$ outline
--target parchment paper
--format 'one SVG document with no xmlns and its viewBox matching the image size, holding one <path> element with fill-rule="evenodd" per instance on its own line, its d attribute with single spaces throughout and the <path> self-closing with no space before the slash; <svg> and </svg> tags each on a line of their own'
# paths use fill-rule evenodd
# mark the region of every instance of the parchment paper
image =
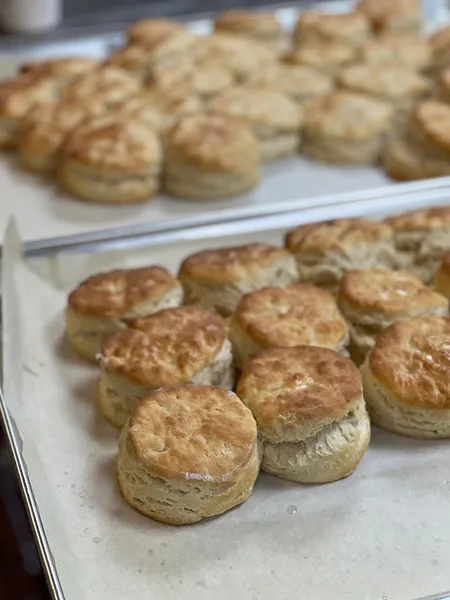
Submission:
<svg viewBox="0 0 450 600">
<path fill-rule="evenodd" d="M 155 523 L 130 508 L 120 496 L 115 481 L 117 432 L 98 416 L 95 403 L 98 370 L 77 358 L 63 338 L 66 290 L 87 274 L 108 267 L 162 263 L 175 271 L 181 257 L 205 246 L 201 241 L 110 255 L 83 255 L 26 263 L 20 256 L 20 242 L 14 227 L 6 235 L 3 277 L 5 376 L 5 399 L 21 435 L 26 463 L 67 600 L 157 600 L 230 600 L 310 599 L 315 600 L 408 600 L 450 588 L 450 442 L 420 442 L 375 431 L 370 447 L 357 472 L 346 480 L 323 486 L 296 485 L 262 474 L 250 499 L 241 507 L 213 520 L 179 528 Z M 260 239 L 275 243 L 281 241 L 281 231 L 208 241 L 209 247 Z"/>
</svg>

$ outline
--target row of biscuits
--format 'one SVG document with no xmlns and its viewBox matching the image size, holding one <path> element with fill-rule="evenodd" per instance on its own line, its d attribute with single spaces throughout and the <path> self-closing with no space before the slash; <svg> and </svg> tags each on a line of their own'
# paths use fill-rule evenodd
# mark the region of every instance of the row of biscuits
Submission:
<svg viewBox="0 0 450 600">
<path fill-rule="evenodd" d="M 321 161 L 336 163 L 379 163 L 381 158 L 388 173 L 399 180 L 448 174 L 445 128 L 435 127 L 436 120 L 450 121 L 450 29 L 444 29 L 429 40 L 419 36 L 421 22 L 420 3 L 415 0 L 393 0 L 388 3 L 362 0 L 352 13 L 330 14 L 313 11 L 301 13 L 292 36 L 288 36 L 273 14 L 234 10 L 216 16 L 213 34 L 200 37 L 178 22 L 157 19 L 140 21 L 128 28 L 126 45 L 101 62 L 76 57 L 25 64 L 17 78 L 0 84 L 0 147 L 17 149 L 25 169 L 55 176 L 65 189 L 86 200 L 105 203 L 127 203 L 149 199 L 161 189 L 174 196 L 205 199 L 232 196 L 253 188 L 261 179 L 261 163 L 298 152 Z M 418 141 L 419 149 L 409 147 L 409 129 Z M 427 135 L 431 139 L 423 148 L 421 140 Z"/>
<path fill-rule="evenodd" d="M 100 364 L 98 401 L 101 412 L 110 423 L 122 429 L 119 443 L 118 478 L 121 491 L 129 504 L 155 520 L 184 525 L 224 512 L 249 498 L 259 470 L 299 483 L 323 483 L 349 476 L 357 467 L 370 441 L 370 420 L 379 427 L 411 437 L 429 439 L 450 438 L 448 378 L 450 339 L 450 208 L 440 207 L 412 212 L 377 223 L 362 219 L 347 219 L 300 226 L 286 236 L 286 249 L 260 244 L 204 251 L 185 258 L 176 279 L 160 266 L 114 271 L 90 277 L 70 294 L 66 313 L 67 337 L 81 355 Z M 419 264 L 423 281 L 433 283 L 431 287 L 404 269 Z M 301 251 L 291 255 L 293 240 Z"/>
</svg>

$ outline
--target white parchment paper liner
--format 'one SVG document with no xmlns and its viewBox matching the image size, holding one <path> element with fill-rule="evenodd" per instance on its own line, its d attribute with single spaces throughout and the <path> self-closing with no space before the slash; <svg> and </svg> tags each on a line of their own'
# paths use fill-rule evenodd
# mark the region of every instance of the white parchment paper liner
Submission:
<svg viewBox="0 0 450 600">
<path fill-rule="evenodd" d="M 95 408 L 97 369 L 78 360 L 63 339 L 63 312 L 68 288 L 87 275 L 101 269 L 158 262 L 174 270 L 184 255 L 205 247 L 201 241 L 117 254 L 69 255 L 25 262 L 21 256 L 21 245 L 15 227 L 10 227 L 5 240 L 3 274 L 5 385 L 6 402 L 23 438 L 23 452 L 67 600 L 193 600 L 297 600 L 412 600 L 450 587 L 450 442 L 421 442 L 376 432 L 368 452 L 356 473 L 344 481 L 322 486 L 299 486 L 264 475 L 258 481 L 253 495 L 241 508 L 198 525 L 178 528 L 155 523 L 131 509 L 119 495 L 115 480 L 116 431 L 101 420 Z M 236 244 L 258 239 L 268 242 L 281 242 L 281 231 L 209 241 L 208 247 Z"/>
</svg>

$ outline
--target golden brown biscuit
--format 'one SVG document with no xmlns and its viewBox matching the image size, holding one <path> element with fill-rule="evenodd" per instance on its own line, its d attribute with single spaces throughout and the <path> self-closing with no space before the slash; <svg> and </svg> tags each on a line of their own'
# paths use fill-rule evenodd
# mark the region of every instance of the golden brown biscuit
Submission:
<svg viewBox="0 0 450 600">
<path fill-rule="evenodd" d="M 391 124 L 393 113 L 393 108 L 389 103 L 357 93 L 343 90 L 339 90 L 312 101 L 305 112 L 303 128 L 302 149 L 305 154 L 320 161 L 340 164 L 351 163 L 355 164 L 374 163 L 378 162 L 385 140 L 386 134 Z"/>
<path fill-rule="evenodd" d="M 358 46 L 365 42 L 369 38 L 371 34 L 369 22 L 361 12 L 350 12 L 342 14 L 330 14 L 318 11 L 306 11 L 300 13 L 297 23 L 295 27 L 293 37 L 294 45 L 298 46 L 308 44 L 325 44 L 337 42 L 346 44 L 352 46 Z"/>
<path fill-rule="evenodd" d="M 386 171 L 392 178 L 401 180 L 416 179 L 444 176 L 450 174 L 450 105 L 434 100 L 422 100 L 410 112 L 405 120 L 403 129 L 389 141 L 384 150 L 383 157 L 383 164 Z"/>
<path fill-rule="evenodd" d="M 34 106 L 21 122 L 18 143 L 18 147 L 23 164 L 30 170 L 40 172 L 48 173 L 52 172 L 57 168 L 59 160 L 59 152 L 68 134 L 86 119 L 99 114 L 102 110 L 101 106 L 96 103 L 76 101 L 48 102 Z"/>
<path fill-rule="evenodd" d="M 272 347 L 291 347 L 301 345 L 313 345 L 332 349 L 345 354 L 348 340 L 348 329 L 345 321 L 339 312 L 332 296 L 326 291 L 307 284 L 295 284 L 285 287 L 267 287 L 244 296 L 239 303 L 231 321 L 229 333 L 233 348 L 236 367 L 241 368 L 251 358 L 261 350 Z"/>
<path fill-rule="evenodd" d="M 325 288 L 332 292 L 336 292 L 339 281 L 346 271 L 354 269 L 370 269 L 376 267 L 392 266 L 394 258 L 393 237 L 393 231 L 388 225 L 359 218 L 353 219 L 340 219 L 303 225 L 290 232 L 286 237 L 286 247 L 296 258 L 300 274 L 300 280 L 312 283 Z"/>
<path fill-rule="evenodd" d="M 203 66 L 213 66 L 228 70 L 233 76 L 237 82 L 242 82 L 249 78 L 251 75 L 276 63 L 277 56 L 271 49 L 264 45 L 253 40 L 222 33 L 214 33 L 213 35 L 203 38 L 199 44 L 198 51 L 196 58 L 197 63 Z"/>
<path fill-rule="evenodd" d="M 433 285 L 436 291 L 441 294 L 450 300 L 450 252 L 445 253 L 439 266 L 434 276 L 433 281 Z"/>
<path fill-rule="evenodd" d="M 167 134 L 165 146 L 164 186 L 167 192 L 175 196 L 191 198 L 209 199 L 240 194 L 254 187 L 260 181 L 260 149 L 258 141 L 249 128 L 239 121 L 223 116 L 206 113 L 179 119 Z"/>
<path fill-rule="evenodd" d="M 231 345 L 226 336 L 225 326 L 221 318 L 199 307 L 181 307 L 159 311 L 152 315 L 132 321 L 129 328 L 120 331 L 108 339 L 104 345 L 100 359 L 101 373 L 98 391 L 99 408 L 106 419 L 112 424 L 118 427 L 123 426 L 138 400 L 144 397 L 151 390 L 169 385 L 182 385 L 188 383 L 194 383 L 198 385 L 216 385 L 230 389 L 234 382 L 234 372 Z"/>
<path fill-rule="evenodd" d="M 399 65 L 385 65 L 358 63 L 347 67 L 338 75 L 337 82 L 339 86 L 350 91 L 362 93 L 392 103 L 397 110 L 412 106 L 417 99 L 426 94 L 429 89 L 429 81 L 419 74 Z"/>
<path fill-rule="evenodd" d="M 355 270 L 347 272 L 340 281 L 338 297 L 338 306 L 344 316 L 350 324 L 350 351 L 352 358 L 357 364 L 361 364 L 375 343 L 376 335 L 383 329 L 392 323 L 403 318 L 432 315 L 443 316 L 448 315 L 448 300 L 442 295 L 425 286 L 419 279 L 404 271 L 395 271 L 379 269 Z"/>
<path fill-rule="evenodd" d="M 437 99 L 443 102 L 450 103 L 450 67 L 447 67 L 440 70 L 437 75 L 436 80 L 436 86 L 435 90 Z"/>
<path fill-rule="evenodd" d="M 286 47 L 288 42 L 286 33 L 274 13 L 253 11 L 240 9 L 233 9 L 218 14 L 215 19 L 214 26 L 216 31 L 246 37 L 268 45 L 277 52 L 283 51 Z"/>
<path fill-rule="evenodd" d="M 212 110 L 218 113 L 241 121 L 250 127 L 259 140 L 261 147 L 261 155 L 264 162 L 295 153 L 298 149 L 300 144 L 300 131 L 303 115 L 301 108 L 290 98 L 284 94 L 270 89 L 253 89 L 249 87 L 242 87 L 230 90 L 214 99 L 211 105 Z"/>
<path fill-rule="evenodd" d="M 360 0 L 357 6 L 357 11 L 365 15 L 370 22 L 375 32 L 380 33 L 388 31 L 402 31 L 419 33 L 422 25 L 422 16 L 420 0 Z"/>
<path fill-rule="evenodd" d="M 430 282 L 444 254 L 450 250 L 450 207 L 444 206 L 414 211 L 387 219 L 386 222 L 394 231 L 397 261 L 402 268 L 411 272 L 425 282 Z"/>
<path fill-rule="evenodd" d="M 180 61 L 173 65 L 158 67 L 154 68 L 146 84 L 146 91 L 156 94 L 160 93 L 172 96 L 192 96 L 197 98 L 201 103 L 207 103 L 214 97 L 230 88 L 234 85 L 234 78 L 228 70 L 222 67 L 214 65 L 197 65 L 187 58 L 185 61 Z"/>
<path fill-rule="evenodd" d="M 223 248 L 199 252 L 186 258 L 181 265 L 178 276 L 184 288 L 187 303 L 201 305 L 216 311 L 223 315 L 229 315 L 234 312 L 240 300 L 244 295 L 268 286 L 282 286 L 297 282 L 299 277 L 295 260 L 288 252 L 281 248 L 265 244 L 255 243 L 243 246 Z"/>
<path fill-rule="evenodd" d="M 432 59 L 432 53 L 431 46 L 427 39 L 423 38 L 418 35 L 413 33 L 393 32 L 388 32 L 366 42 L 359 48 L 359 58 L 362 62 L 379 65 L 397 65 L 415 71 L 423 71 L 429 67 Z"/>
<path fill-rule="evenodd" d="M 185 25 L 174 21 L 162 18 L 158 19 L 142 19 L 132 24 L 127 30 L 127 39 L 130 44 L 139 44 L 149 48 L 153 48 L 174 34 L 186 31 Z"/>
<path fill-rule="evenodd" d="M 38 77 L 31 75 L 21 75 L 14 79 L 6 80 L 0 83 L 0 148 L 12 148 L 16 146 L 18 139 L 19 130 L 21 121 L 32 108 L 37 105 L 54 100 L 57 95 L 57 88 L 53 80 L 46 78 Z"/>
<path fill-rule="evenodd" d="M 283 61 L 289 64 L 306 66 L 314 69 L 329 77 L 333 77 L 344 67 L 356 60 L 357 54 L 357 49 L 344 43 L 334 42 L 323 44 L 303 44 L 286 53 L 283 57 Z"/>
<path fill-rule="evenodd" d="M 364 393 L 368 406 L 372 422 L 379 427 L 406 436 L 421 439 L 441 439 L 450 437 L 450 389 L 448 385 L 448 374 L 450 367 L 450 318 L 430 316 L 400 320 L 379 333 L 374 347 L 370 353 L 363 368 L 363 379 Z"/>
<path fill-rule="evenodd" d="M 70 134 L 62 148 L 58 177 L 60 181 L 69 191 L 86 200 L 104 203 L 126 203 L 143 201 L 156 194 L 160 185 L 160 176 L 162 165 L 162 149 L 157 133 L 150 127 L 138 120 L 125 116 L 120 119 L 113 114 L 88 120 Z"/>
<path fill-rule="evenodd" d="M 303 105 L 310 100 L 329 93 L 334 88 L 332 80 L 314 69 L 301 65 L 293 65 L 281 63 L 256 73 L 247 80 L 246 86 L 251 87 L 272 89 L 283 93 L 296 102 Z"/>
<path fill-rule="evenodd" d="M 75 76 L 83 74 L 98 66 L 98 61 L 87 57 L 65 57 L 67 58 L 50 59 L 27 63 L 22 65 L 20 69 L 21 73 L 29 75 L 54 78 L 60 80 L 67 81 Z"/>
<path fill-rule="evenodd" d="M 111 66 L 102 66 L 85 74 L 75 78 L 63 89 L 61 97 L 63 101 L 77 101 L 86 102 L 88 99 L 101 105 L 110 106 L 122 102 L 125 98 L 138 92 L 141 86 L 139 80 L 134 76 L 121 69 Z"/>
<path fill-rule="evenodd" d="M 432 54 L 431 64 L 428 70 L 428 75 L 435 76 L 442 69 L 450 66 L 450 26 L 446 26 L 435 33 L 429 38 L 429 42 Z"/>
<path fill-rule="evenodd" d="M 215 387 L 185 386 L 165 388 L 152 392 L 140 403 L 121 433 L 118 460 L 118 480 L 121 491 L 126 501 L 137 510 L 155 520 L 176 525 L 187 524 L 220 514 L 242 503 L 249 497 L 258 474 L 260 461 L 258 448 L 256 424 L 250 411 L 235 394 Z"/>
<path fill-rule="evenodd" d="M 262 443 L 262 469 L 279 477 L 302 483 L 324 483 L 338 480 L 349 475 L 355 470 L 364 454 L 370 439 L 370 424 L 362 393 L 361 377 L 357 368 L 350 360 L 331 350 L 312 346 L 298 346 L 294 348 L 272 348 L 261 352 L 245 365 L 237 387 L 237 393 L 241 399 L 251 410 L 257 423 L 259 437 Z"/>
<path fill-rule="evenodd" d="M 178 306 L 183 302 L 183 292 L 181 286 L 171 274 L 158 265 L 136 269 L 115 270 L 95 275 L 85 280 L 70 293 L 66 311 L 66 333 L 69 340 L 80 355 L 95 362 L 104 344 L 110 336 L 126 326 L 129 320 L 145 316 L 166 308 Z"/>
</svg>

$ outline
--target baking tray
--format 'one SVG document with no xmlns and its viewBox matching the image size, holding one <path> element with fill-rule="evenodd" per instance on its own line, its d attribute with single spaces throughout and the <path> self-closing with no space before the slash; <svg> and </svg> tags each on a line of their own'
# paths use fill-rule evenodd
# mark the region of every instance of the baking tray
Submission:
<svg viewBox="0 0 450 600">
<path fill-rule="evenodd" d="M 3 301 L 4 396 L 0 400 L 0 412 L 53 597 L 59 600 L 120 600 L 131 595 L 135 598 L 219 600 L 234 596 L 242 600 L 310 598 L 317 600 L 413 600 L 450 587 L 448 564 L 450 553 L 450 446 L 447 441 L 425 442 L 410 440 L 375 430 L 371 447 L 357 472 L 346 480 L 323 486 L 299 486 L 262 474 L 252 497 L 239 509 L 195 526 L 176 528 L 155 523 L 134 511 L 122 500 L 116 488 L 114 472 L 117 432 L 98 417 L 94 403 L 97 368 L 79 361 L 65 344 L 63 311 L 67 290 L 88 274 L 113 266 L 131 266 L 157 261 L 175 270 L 181 256 L 198 249 L 257 240 L 278 243 L 288 226 L 336 216 L 385 216 L 387 210 L 374 199 L 363 199 L 350 205 L 316 208 L 277 215 L 139 237 L 136 241 L 110 240 L 104 246 L 80 245 L 65 250 L 52 248 L 45 255 L 26 257 L 14 223 L 9 227 L 5 240 L 2 275 Z M 390 214 L 437 203 L 436 196 L 391 197 Z M 432 598 L 449 598 L 448 592 Z"/>
<path fill-rule="evenodd" d="M 0 204 L 0 235 L 2 235 L 10 215 L 15 215 L 24 241 L 30 241 L 88 233 L 92 239 L 101 238 L 101 230 L 144 224 L 148 232 L 179 228 L 201 217 L 211 222 L 217 219 L 237 219 L 247 215 L 268 215 L 281 204 L 290 209 L 311 206 L 323 200 L 332 201 L 333 196 L 386 187 L 387 193 L 392 181 L 378 168 L 370 166 L 365 167 L 324 165 L 296 156 L 264 165 L 262 184 L 244 196 L 209 202 L 177 199 L 160 195 L 149 202 L 127 206 L 109 206 L 84 202 L 70 195 L 58 187 L 22 170 L 18 165 L 16 155 L 0 159 L 0 182 L 3 200 Z M 21 53 L 21 59 L 26 60 L 72 54 L 86 54 L 100 57 L 123 41 L 123 33 L 110 33 L 34 46 Z M 431 29 L 448 17 L 448 8 L 444 0 L 428 0 L 424 5 L 428 28 Z M 286 28 L 292 28 L 299 10 L 292 7 L 276 8 L 276 13 Z M 351 9 L 355 2 L 336 0 L 319 4 L 324 11 L 340 12 Z M 200 33 L 207 33 L 211 27 L 211 20 L 191 16 L 188 20 L 192 28 Z M 16 48 L 14 53 L 0 55 L 0 69 L 6 73 L 11 65 L 10 59 L 17 65 L 19 53 Z M 419 190 L 424 183 L 414 182 L 412 186 Z M 302 5 L 302 9 L 312 8 L 307 3 Z"/>
</svg>

